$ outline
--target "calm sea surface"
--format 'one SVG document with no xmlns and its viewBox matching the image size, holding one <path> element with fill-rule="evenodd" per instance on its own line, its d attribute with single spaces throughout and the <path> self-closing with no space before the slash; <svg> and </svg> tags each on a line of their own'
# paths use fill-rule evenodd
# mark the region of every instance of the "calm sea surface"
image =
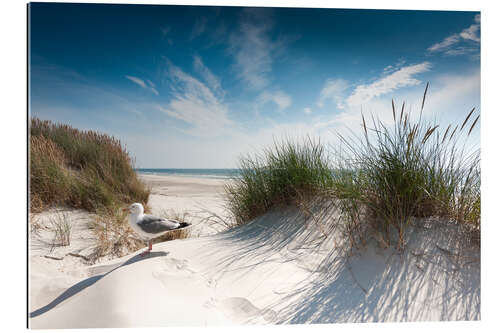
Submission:
<svg viewBox="0 0 500 333">
<path fill-rule="evenodd" d="M 169 175 L 183 176 L 190 177 L 212 178 L 219 179 L 226 179 L 234 177 L 238 177 L 239 173 L 239 169 L 163 169 L 136 169 L 137 172 L 141 174 Z"/>
</svg>

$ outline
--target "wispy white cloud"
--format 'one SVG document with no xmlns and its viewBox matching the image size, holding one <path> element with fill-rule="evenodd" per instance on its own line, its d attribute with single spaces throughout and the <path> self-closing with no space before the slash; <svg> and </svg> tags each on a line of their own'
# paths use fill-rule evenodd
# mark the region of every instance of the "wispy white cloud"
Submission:
<svg viewBox="0 0 500 333">
<path fill-rule="evenodd" d="M 289 107 L 292 103 L 292 98 L 287 94 L 280 90 L 275 90 L 277 91 L 268 92 L 270 91 L 265 91 L 259 95 L 258 100 L 258 102 L 264 104 L 268 102 L 274 102 L 278 107 L 280 112 L 281 111 L 282 111 Z"/>
<path fill-rule="evenodd" d="M 437 119 L 440 124 L 457 123 L 462 121 L 469 111 L 474 107 L 478 108 L 480 101 L 480 70 L 460 74 L 443 74 L 434 78 L 427 95 L 423 115 L 432 121 Z M 392 99 L 394 99 L 396 108 L 400 109 L 404 100 L 406 110 L 419 111 L 425 86 L 423 82 L 412 84 L 413 89 L 407 89 L 403 95 L 395 89 L 391 90 L 391 94 L 380 94 L 372 97 L 368 103 L 362 105 L 365 116 L 373 117 L 387 124 L 392 123 Z M 362 135 L 361 120 L 361 108 L 346 102 L 346 108 L 340 113 L 320 118 L 312 125 L 315 133 L 321 133 L 325 129 L 338 132 Z M 413 116 L 417 116 L 420 112 L 413 112 Z M 354 95 L 353 93 L 348 99 Z"/>
<path fill-rule="evenodd" d="M 310 107 L 306 107 L 305 109 L 304 107 L 304 113 L 308 114 L 312 113 L 312 109 Z"/>
<path fill-rule="evenodd" d="M 457 34 L 450 35 L 452 36 L 447 37 L 442 41 L 438 43 L 434 44 L 427 49 L 430 52 L 437 52 L 445 50 L 451 46 L 459 42 L 461 37 Z"/>
<path fill-rule="evenodd" d="M 467 28 L 458 33 L 453 34 L 447 37 L 440 42 L 434 44 L 427 49 L 428 52 L 433 53 L 442 52 L 447 55 L 462 55 L 468 53 L 473 53 L 479 51 L 476 43 L 480 43 L 480 16 L 478 13 L 474 18 L 474 23 Z M 465 41 L 473 42 L 475 47 L 468 47 L 460 46 L 459 44 Z"/>
<path fill-rule="evenodd" d="M 345 92 L 348 87 L 348 82 L 343 79 L 328 79 L 322 89 L 319 97 L 317 102 L 317 106 L 322 107 L 324 106 L 325 102 L 330 101 L 335 102 L 337 109 L 343 109 L 344 105 L 343 103 L 345 96 Z"/>
<path fill-rule="evenodd" d="M 238 77 L 250 88 L 258 90 L 267 87 L 272 80 L 271 75 L 273 62 L 276 57 L 284 55 L 287 45 L 298 39 L 299 36 L 280 35 L 278 38 L 272 39 L 271 34 L 274 23 L 271 10 L 268 8 L 246 8 L 241 12 L 237 30 L 233 31 L 229 36 L 228 43 L 229 43 L 228 52 L 233 56 L 235 61 L 234 66 L 235 71 Z"/>
<path fill-rule="evenodd" d="M 268 35 L 273 25 L 272 20 L 269 15 L 268 10 L 260 8 L 245 8 L 241 15 L 239 29 L 231 34 L 229 40 L 230 45 L 229 50 L 234 56 L 235 60 L 235 68 L 238 76 L 252 88 L 259 89 L 263 88 L 268 85 L 269 81 L 268 76 L 272 68 L 272 57 L 271 53 L 274 47 L 273 43 Z"/>
<path fill-rule="evenodd" d="M 427 71 L 431 68 L 431 64 L 427 61 L 422 63 L 403 67 L 392 73 L 383 77 L 368 85 L 358 85 L 350 96 L 346 99 L 346 103 L 351 107 L 355 107 L 364 105 L 376 97 L 387 94 L 404 87 L 417 85 L 422 82 L 414 77 L 416 75 Z"/>
<path fill-rule="evenodd" d="M 396 64 L 389 65 L 384 68 L 383 70 L 383 74 L 385 75 L 393 72 L 396 71 L 402 67 L 406 62 L 406 60 L 405 59 L 401 57 Z"/>
<path fill-rule="evenodd" d="M 212 72 L 204 63 L 200 56 L 195 55 L 193 64 L 195 69 L 201 76 L 211 89 L 212 91 L 220 96 L 224 96 L 224 92 L 221 87 L 220 79 L 212 73 Z"/>
<path fill-rule="evenodd" d="M 389 65 L 387 66 L 383 69 L 383 71 L 384 73 L 389 72 L 391 72 L 393 70 L 394 66 L 390 65 Z"/>
<path fill-rule="evenodd" d="M 137 84 L 143 88 L 147 88 L 147 87 L 144 81 L 141 79 L 137 77 L 126 75 L 125 77 L 131 81 Z"/>
<path fill-rule="evenodd" d="M 479 29 L 479 24 L 474 24 L 469 27 L 470 28 L 465 29 L 460 33 L 460 37 L 466 40 L 471 40 L 476 42 L 480 42 L 480 39 L 478 35 Z"/>
<path fill-rule="evenodd" d="M 367 84 L 359 84 L 352 89 L 353 84 L 343 79 L 327 80 L 319 95 L 317 103 L 320 107 L 328 101 L 335 103 L 340 113 L 335 113 L 330 116 L 324 116 L 317 117 L 312 126 L 314 132 L 319 133 L 323 136 L 327 129 L 348 134 L 348 128 L 357 132 L 360 124 L 361 109 L 366 111 L 382 121 L 387 122 L 392 119 L 391 104 L 391 99 L 397 96 L 398 90 L 402 88 L 421 85 L 423 83 L 415 77 L 419 74 L 426 72 L 431 68 L 430 62 L 425 62 L 418 64 L 403 66 L 405 61 L 401 60 L 397 63 L 385 67 L 380 77 L 371 83 Z"/>
<path fill-rule="evenodd" d="M 444 51 L 444 54 L 450 56 L 456 56 L 474 53 L 476 50 L 477 52 L 477 48 L 460 46 L 461 47 L 457 47 Z"/>
<path fill-rule="evenodd" d="M 228 108 L 216 95 L 214 91 L 208 86 L 194 77 L 186 73 L 178 67 L 168 61 L 168 79 L 172 81 L 172 97 L 169 103 L 165 106 L 158 106 L 158 108 L 169 116 L 184 122 L 190 127 L 185 133 L 195 136 L 213 137 L 221 134 L 220 131 L 233 123 L 228 116 Z"/>
<path fill-rule="evenodd" d="M 152 91 L 155 95 L 159 95 L 158 91 L 156 89 L 154 84 L 149 80 L 144 81 L 143 79 L 134 76 L 126 75 L 125 76 L 126 78 L 131 81 L 135 83 L 141 87 L 148 90 Z"/>
<path fill-rule="evenodd" d="M 359 112 L 360 107 L 365 107 L 376 98 L 396 91 L 405 87 L 418 85 L 422 82 L 414 76 L 427 71 L 432 67 L 429 62 L 406 66 L 402 66 L 405 62 L 400 60 L 397 64 L 386 66 L 383 71 L 382 76 L 370 84 L 359 84 L 349 93 L 349 89 L 352 85 L 347 81 L 341 78 L 335 79 L 328 79 L 321 90 L 316 105 L 321 108 L 328 102 L 334 103 L 337 109 L 340 110 Z M 342 116 L 346 116 L 344 111 Z"/>
</svg>

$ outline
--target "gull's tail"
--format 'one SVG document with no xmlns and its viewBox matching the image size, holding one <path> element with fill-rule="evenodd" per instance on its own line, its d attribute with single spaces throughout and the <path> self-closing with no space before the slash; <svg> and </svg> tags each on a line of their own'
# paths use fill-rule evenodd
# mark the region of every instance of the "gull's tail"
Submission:
<svg viewBox="0 0 500 333">
<path fill-rule="evenodd" d="M 191 225 L 190 223 L 183 222 L 179 222 L 179 227 L 175 229 L 179 229 L 187 227 Z"/>
</svg>

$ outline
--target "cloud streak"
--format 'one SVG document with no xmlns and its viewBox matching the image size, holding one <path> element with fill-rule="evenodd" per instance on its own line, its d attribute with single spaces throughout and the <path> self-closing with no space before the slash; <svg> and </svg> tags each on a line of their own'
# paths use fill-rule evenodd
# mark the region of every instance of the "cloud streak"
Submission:
<svg viewBox="0 0 500 333">
<path fill-rule="evenodd" d="M 296 36 L 281 36 L 276 39 L 271 39 L 271 34 L 274 24 L 270 9 L 266 8 L 246 8 L 241 12 L 239 23 L 237 30 L 231 33 L 228 40 L 229 45 L 228 51 L 234 58 L 235 63 L 233 67 L 238 77 L 250 88 L 256 90 L 262 89 L 268 86 L 271 81 L 271 74 L 274 57 L 284 54 L 287 45 L 300 37 Z"/>
<path fill-rule="evenodd" d="M 186 73 L 178 67 L 168 61 L 168 73 L 167 71 L 168 78 L 172 83 L 172 97 L 169 103 L 165 106 L 158 106 L 158 109 L 162 111 L 169 116 L 185 123 L 190 127 L 184 132 L 189 135 L 201 137 L 213 137 L 221 134 L 221 130 L 233 124 L 228 115 L 228 109 L 227 107 L 211 88 L 196 78 Z"/>
<path fill-rule="evenodd" d="M 472 53 L 477 51 L 477 45 L 474 47 L 469 47 L 459 46 L 458 44 L 465 42 L 471 42 L 474 44 L 480 43 L 480 16 L 478 13 L 474 18 L 474 24 L 463 30 L 459 33 L 452 34 L 444 39 L 440 42 L 434 44 L 426 50 L 430 53 L 437 53 L 442 52 L 446 55 L 454 56 L 458 55 L 462 55 L 468 53 Z"/>
<path fill-rule="evenodd" d="M 317 103 L 317 107 L 323 107 L 326 101 L 333 101 L 336 105 L 337 109 L 344 109 L 344 103 L 343 103 L 345 92 L 348 87 L 348 82 L 343 79 L 328 79 L 322 89 L 319 97 Z"/>
<path fill-rule="evenodd" d="M 212 73 L 212 72 L 204 63 L 200 56 L 194 56 L 193 64 L 195 69 L 201 76 L 211 89 L 212 91 L 222 97 L 225 93 L 221 87 L 220 79 Z"/>
<path fill-rule="evenodd" d="M 126 78 L 131 81 L 143 88 L 149 90 L 158 96 L 159 94 L 155 87 L 155 85 L 149 80 L 144 81 L 143 79 L 134 76 L 126 75 L 125 76 Z"/>
<path fill-rule="evenodd" d="M 369 102 L 374 98 L 387 94 L 404 87 L 417 85 L 422 82 L 414 77 L 414 76 L 421 73 L 429 71 L 432 65 L 428 62 L 424 62 L 422 63 L 403 67 L 396 71 L 379 79 L 372 83 L 367 85 L 359 85 L 355 88 L 353 93 L 346 99 L 346 103 L 351 107 L 361 106 Z"/>
<path fill-rule="evenodd" d="M 395 65 L 386 66 L 381 77 L 370 84 L 362 84 L 358 85 L 348 94 L 349 87 L 351 86 L 348 81 L 341 79 L 328 79 L 321 90 L 316 103 L 318 107 L 322 108 L 327 102 L 334 103 L 338 110 L 355 110 L 359 111 L 361 107 L 365 106 L 374 99 L 405 87 L 418 85 L 422 82 L 414 76 L 431 70 L 431 62 L 423 62 L 418 64 L 401 67 L 402 61 Z"/>
<path fill-rule="evenodd" d="M 268 77 L 272 69 L 272 52 L 275 46 L 268 35 L 273 25 L 267 9 L 247 8 L 242 12 L 238 31 L 231 34 L 229 40 L 229 52 L 233 54 L 235 61 L 234 67 L 240 79 L 241 79 L 253 89 L 261 89 L 268 85 L 270 79 Z"/>
<path fill-rule="evenodd" d="M 264 103 L 272 102 L 278 106 L 279 111 L 282 111 L 288 108 L 292 103 L 292 98 L 287 94 L 280 90 L 277 90 L 272 92 L 268 92 L 266 91 L 260 94 L 258 99 L 259 103 L 266 104 Z"/>
<path fill-rule="evenodd" d="M 427 49 L 430 52 L 437 52 L 442 51 L 447 49 L 451 46 L 459 42 L 461 37 L 457 34 L 450 35 L 452 36 L 447 37 L 442 41 L 433 45 Z"/>
</svg>

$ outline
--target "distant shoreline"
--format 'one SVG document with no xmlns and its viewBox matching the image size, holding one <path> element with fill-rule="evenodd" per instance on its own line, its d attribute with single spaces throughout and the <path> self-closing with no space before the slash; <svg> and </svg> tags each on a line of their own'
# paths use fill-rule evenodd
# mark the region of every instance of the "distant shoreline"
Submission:
<svg viewBox="0 0 500 333">
<path fill-rule="evenodd" d="M 218 168 L 220 169 L 196 168 L 140 168 L 134 170 L 140 175 L 146 175 L 169 176 L 176 176 L 193 178 L 214 179 L 230 179 L 236 177 L 238 177 L 240 172 L 239 169 L 228 168 L 226 169 Z"/>
</svg>

